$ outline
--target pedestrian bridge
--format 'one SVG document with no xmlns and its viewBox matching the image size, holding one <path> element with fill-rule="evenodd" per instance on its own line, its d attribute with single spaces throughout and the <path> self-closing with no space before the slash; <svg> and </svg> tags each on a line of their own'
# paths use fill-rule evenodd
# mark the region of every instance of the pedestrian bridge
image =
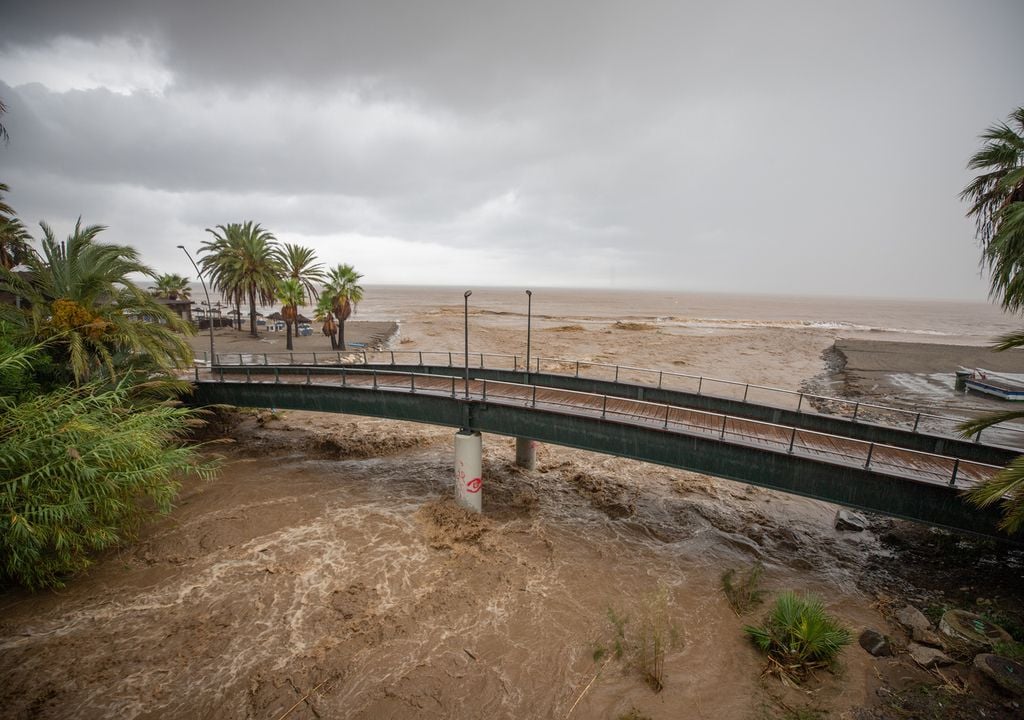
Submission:
<svg viewBox="0 0 1024 720">
<path fill-rule="evenodd" d="M 966 532 L 997 537 L 998 508 L 979 509 L 964 502 L 961 492 L 988 478 L 1018 454 L 1015 435 L 1001 436 L 999 445 L 959 439 L 952 434 L 959 419 L 711 378 L 638 368 L 539 358 L 528 368 L 515 356 L 464 354 L 388 351 L 381 353 L 282 353 L 251 355 L 219 354 L 210 368 L 195 371 L 195 403 L 337 412 L 428 423 L 535 440 L 665 465 Z"/>
</svg>

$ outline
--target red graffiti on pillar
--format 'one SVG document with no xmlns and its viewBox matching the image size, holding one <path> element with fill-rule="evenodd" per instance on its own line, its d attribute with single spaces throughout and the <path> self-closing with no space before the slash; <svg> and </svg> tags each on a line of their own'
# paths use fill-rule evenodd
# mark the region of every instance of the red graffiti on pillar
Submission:
<svg viewBox="0 0 1024 720">
<path fill-rule="evenodd" d="M 466 490 L 470 493 L 475 493 L 480 491 L 482 486 L 482 479 L 478 477 L 474 478 L 466 483 Z"/>
</svg>

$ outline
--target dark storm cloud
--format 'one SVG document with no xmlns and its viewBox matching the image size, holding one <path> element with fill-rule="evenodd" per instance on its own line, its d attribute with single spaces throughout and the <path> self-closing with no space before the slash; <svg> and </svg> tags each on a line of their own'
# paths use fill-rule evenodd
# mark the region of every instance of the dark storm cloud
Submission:
<svg viewBox="0 0 1024 720">
<path fill-rule="evenodd" d="M 968 178 L 963 166 L 982 129 L 1021 102 L 1017 71 L 1024 57 L 1016 36 L 1024 20 L 1020 3 L 715 3 L 493 3 L 41 2 L 7 13 L 0 27 L 0 80 L 6 63 L 20 74 L 15 87 L 0 86 L 13 141 L 0 157 L 13 202 L 29 218 L 102 214 L 112 234 L 133 232 L 153 262 L 170 262 L 176 236 L 242 217 L 256 217 L 282 235 L 292 234 L 337 255 L 338 237 L 498 254 L 498 267 L 530 272 L 531 259 L 545 258 L 570 282 L 618 282 L 676 288 L 982 296 L 971 229 L 955 196 Z M 137 45 L 138 76 L 91 83 L 90 79 Z M 90 52 L 114 53 L 102 70 L 67 79 Z M 453 282 L 466 271 L 465 259 L 452 261 Z M 38 49 L 52 47 L 49 74 Z M 129 47 L 103 50 L 114 38 Z"/>
</svg>

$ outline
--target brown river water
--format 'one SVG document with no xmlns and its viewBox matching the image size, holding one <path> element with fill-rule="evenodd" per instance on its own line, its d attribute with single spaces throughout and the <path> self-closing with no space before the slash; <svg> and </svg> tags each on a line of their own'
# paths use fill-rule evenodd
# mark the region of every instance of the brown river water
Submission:
<svg viewBox="0 0 1024 720">
<path fill-rule="evenodd" d="M 484 441 L 484 515 L 470 516 L 451 503 L 452 430 L 349 416 L 243 412 L 211 429 L 232 438 L 219 479 L 186 484 L 175 512 L 143 529 L 139 541 L 108 556 L 61 592 L 32 595 L 13 589 L 0 595 L 0 716 L 54 718 L 617 718 L 633 709 L 652 718 L 773 718 L 784 707 L 812 706 L 845 717 L 870 701 L 881 678 L 874 660 L 855 645 L 843 651 L 841 676 L 823 675 L 806 693 L 760 677 L 763 660 L 742 634 L 742 624 L 759 621 L 762 609 L 738 618 L 721 592 L 721 573 L 762 562 L 768 595 L 788 588 L 813 592 L 851 629 L 889 628 L 864 577 L 867 564 L 891 557 L 876 532 L 842 533 L 832 528 L 834 505 L 628 460 L 551 446 L 540 447 L 536 472 L 516 468 L 512 439 L 487 435 Z M 710 374 L 794 390 L 829 373 L 823 354 L 839 336 L 975 345 L 1013 325 L 987 305 L 628 294 L 537 290 L 532 299 L 533 356 L 581 359 Z M 395 350 L 459 349 L 464 323 L 461 290 L 370 287 L 355 319 L 400 321 Z M 520 291 L 483 289 L 470 298 L 471 346 L 493 352 L 524 353 L 526 296 Z M 651 627 L 666 628 L 662 692 L 652 692 L 637 669 L 636 647 Z M 622 659 L 596 650 L 612 648 L 618 636 L 628 648 Z M 318 338 L 296 338 L 296 350 L 312 349 Z M 264 337 L 264 349 L 281 350 L 284 339 Z M 620 637 L 609 615 L 625 619 Z"/>
</svg>

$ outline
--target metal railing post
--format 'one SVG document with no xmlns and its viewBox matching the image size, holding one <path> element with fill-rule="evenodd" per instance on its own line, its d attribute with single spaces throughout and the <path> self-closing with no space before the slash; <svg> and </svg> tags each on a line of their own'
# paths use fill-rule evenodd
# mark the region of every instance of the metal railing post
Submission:
<svg viewBox="0 0 1024 720">
<path fill-rule="evenodd" d="M 419 351 L 418 355 L 419 365 L 421 368 L 423 365 L 423 356 L 422 351 Z"/>
<path fill-rule="evenodd" d="M 702 389 L 703 378 L 701 375 L 699 378 L 697 392 L 698 397 L 701 393 Z"/>
<path fill-rule="evenodd" d="M 264 365 L 265 366 L 266 366 L 270 363 L 268 363 L 267 353 L 263 353 Z"/>
<path fill-rule="evenodd" d="M 720 436 L 720 440 L 724 441 L 724 437 L 726 430 L 726 425 L 728 416 L 724 415 L 722 417 L 722 424 Z"/>
<path fill-rule="evenodd" d="M 247 366 L 246 371 L 246 381 L 247 383 L 251 383 L 251 370 Z"/>
<path fill-rule="evenodd" d="M 858 416 L 859 408 L 860 403 L 856 401 L 853 414 L 851 421 L 856 422 Z"/>
<path fill-rule="evenodd" d="M 576 361 L 575 368 L 575 378 L 579 378 L 580 361 Z"/>
<path fill-rule="evenodd" d="M 410 392 L 415 395 L 415 374 L 410 374 Z"/>
<path fill-rule="evenodd" d="M 666 404 L 666 408 L 664 424 L 664 428 L 666 429 L 668 428 L 669 418 L 669 414 L 671 406 L 668 404 Z"/>
<path fill-rule="evenodd" d="M 343 367 L 341 369 L 342 384 L 342 388 L 347 386 L 347 369 Z"/>
<path fill-rule="evenodd" d="M 615 367 L 615 375 L 614 382 L 617 383 L 619 382 L 619 367 L 617 364 Z"/>
<path fill-rule="evenodd" d="M 365 350 L 362 352 L 363 356 L 363 363 L 364 365 L 368 365 L 368 358 L 367 353 Z"/>
<path fill-rule="evenodd" d="M 479 364 L 480 369 L 484 369 L 484 354 L 480 352 L 480 366 Z"/>
<path fill-rule="evenodd" d="M 482 382 L 482 401 L 486 402 L 487 394 L 487 381 L 485 378 Z"/>
<path fill-rule="evenodd" d="M 921 417 L 921 413 L 919 411 L 916 416 L 915 421 L 912 432 L 916 433 L 917 432 Z"/>
<path fill-rule="evenodd" d="M 451 378 L 452 387 L 451 394 L 452 398 L 456 398 L 456 391 L 455 378 L 454 374 Z"/>
<path fill-rule="evenodd" d="M 794 447 L 796 434 L 797 430 L 795 426 L 792 428 L 790 441 L 787 453 L 792 455 Z"/>
<path fill-rule="evenodd" d="M 801 412 L 802 404 L 804 398 L 804 394 L 801 392 L 799 395 L 798 404 L 796 410 L 797 414 Z"/>
<path fill-rule="evenodd" d="M 313 364 L 314 366 L 318 365 L 317 353 L 315 352 L 313 352 Z"/>
<path fill-rule="evenodd" d="M 452 354 L 450 351 L 448 354 L 449 363 L 449 367 L 452 367 L 453 365 L 453 361 Z"/>
<path fill-rule="evenodd" d="M 307 370 L 306 379 L 306 384 L 309 385 L 311 384 L 311 372 L 308 368 Z"/>
<path fill-rule="evenodd" d="M 342 364 L 341 355 L 339 351 L 337 354 L 336 352 L 336 361 L 339 366 Z"/>
<path fill-rule="evenodd" d="M 869 446 L 867 457 L 864 467 L 865 469 L 869 469 L 871 461 L 875 444 L 871 443 Z"/>
<path fill-rule="evenodd" d="M 377 372 L 375 368 L 372 372 L 373 374 L 373 385 L 372 389 L 375 391 L 378 390 L 378 381 Z"/>
<path fill-rule="evenodd" d="M 748 383 L 745 387 L 745 389 L 742 402 L 746 403 L 747 401 L 748 394 L 750 385 Z"/>
<path fill-rule="evenodd" d="M 658 380 L 658 390 L 662 389 L 663 373 L 663 371 L 659 371 Z"/>
<path fill-rule="evenodd" d="M 957 478 L 958 468 L 959 470 L 960 457 L 955 457 L 954 462 L 952 474 L 949 484 L 950 487 L 954 487 Z"/>
<path fill-rule="evenodd" d="M 390 353 L 391 361 L 391 365 L 394 366 L 395 364 L 395 356 L 394 351 L 391 351 Z"/>
<path fill-rule="evenodd" d="M 533 385 L 532 402 L 532 406 L 535 410 L 536 406 L 536 402 L 537 386 Z"/>
<path fill-rule="evenodd" d="M 604 419 L 606 418 L 608 396 L 604 394 L 603 398 L 602 409 L 602 413 L 601 418 Z"/>
<path fill-rule="evenodd" d="M 223 383 L 224 381 L 224 369 L 222 366 L 220 369 L 219 367 L 220 375 L 220 382 Z"/>
<path fill-rule="evenodd" d="M 279 368 L 275 366 L 275 384 L 279 384 L 280 382 L 280 375 Z"/>
</svg>

